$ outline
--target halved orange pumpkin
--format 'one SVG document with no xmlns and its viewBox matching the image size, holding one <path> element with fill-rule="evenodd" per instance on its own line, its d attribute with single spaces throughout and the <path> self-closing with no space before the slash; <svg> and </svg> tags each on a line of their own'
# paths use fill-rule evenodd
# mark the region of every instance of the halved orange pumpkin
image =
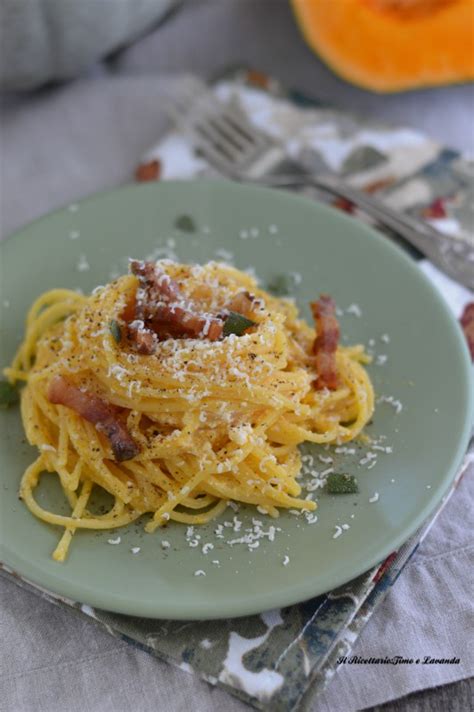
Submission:
<svg viewBox="0 0 474 712">
<path fill-rule="evenodd" d="M 377 92 L 392 92 L 415 88 L 461 82 L 474 79 L 474 0 L 292 0 L 292 4 L 302 31 L 309 45 L 341 76 L 352 83 Z"/>
</svg>

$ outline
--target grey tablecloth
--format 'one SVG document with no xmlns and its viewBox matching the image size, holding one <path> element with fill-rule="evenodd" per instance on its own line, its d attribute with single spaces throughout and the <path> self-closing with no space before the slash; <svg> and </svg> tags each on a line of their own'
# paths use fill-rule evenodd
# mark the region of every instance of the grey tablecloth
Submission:
<svg viewBox="0 0 474 712">
<path fill-rule="evenodd" d="M 344 104 L 424 128 L 440 139 L 472 151 L 474 147 L 470 89 L 459 87 L 384 99 L 344 86 L 317 62 L 301 42 L 293 26 L 285 3 L 245 0 L 218 2 L 194 1 L 166 27 L 129 50 L 109 68 L 94 70 L 98 77 L 22 98 L 10 98 L 2 108 L 1 217 L 2 235 L 65 202 L 129 179 L 138 158 L 166 125 L 159 102 L 165 80 L 150 75 L 159 72 L 193 67 L 206 73 L 235 61 L 256 64 L 286 81 Z M 180 670 L 163 665 L 142 652 L 112 638 L 89 623 L 17 589 L 15 584 L 0 580 L 0 710 L 46 712 L 156 710 L 243 710 L 243 704 Z M 460 657 L 460 665 L 400 666 L 348 666 L 341 670 L 316 707 L 326 712 L 349 712 L 393 699 L 414 691 L 467 677 L 474 673 L 474 656 L 471 643 L 474 541 L 468 523 L 474 497 L 474 485 L 472 467 L 429 535 L 359 639 L 353 653 L 361 656 Z M 210 50 L 208 36 L 216 37 Z M 102 75 L 114 71 L 115 79 Z"/>
</svg>

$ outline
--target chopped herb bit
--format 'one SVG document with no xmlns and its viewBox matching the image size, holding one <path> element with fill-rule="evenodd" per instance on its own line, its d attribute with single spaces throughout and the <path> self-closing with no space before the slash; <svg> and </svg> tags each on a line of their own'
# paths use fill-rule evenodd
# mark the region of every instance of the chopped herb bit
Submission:
<svg viewBox="0 0 474 712">
<path fill-rule="evenodd" d="M 109 325 L 110 331 L 114 339 L 117 344 L 120 343 L 122 335 L 121 333 L 121 329 L 119 323 L 114 319 L 110 321 Z"/>
<path fill-rule="evenodd" d="M 183 232 L 190 232 L 188 233 L 196 232 L 196 225 L 193 219 L 188 215 L 181 215 L 175 220 L 174 227 L 179 230 Z"/>
<path fill-rule="evenodd" d="M 256 325 L 255 322 L 236 312 L 231 311 L 228 316 L 225 322 L 223 329 L 223 333 L 224 337 L 234 334 L 240 336 L 249 328 Z"/>
<path fill-rule="evenodd" d="M 19 397 L 17 388 L 13 385 L 6 381 L 0 381 L 0 407 L 5 409 L 12 405 L 17 404 Z"/>
<path fill-rule="evenodd" d="M 270 281 L 267 286 L 268 291 L 269 291 L 276 296 L 288 296 L 293 290 L 295 286 L 296 282 L 294 276 L 290 273 L 280 273 L 282 274 L 275 275 Z"/>
<path fill-rule="evenodd" d="M 330 494 L 352 494 L 358 492 L 358 486 L 357 479 L 352 475 L 340 473 L 332 473 L 328 475 L 327 482 L 327 489 Z"/>
</svg>

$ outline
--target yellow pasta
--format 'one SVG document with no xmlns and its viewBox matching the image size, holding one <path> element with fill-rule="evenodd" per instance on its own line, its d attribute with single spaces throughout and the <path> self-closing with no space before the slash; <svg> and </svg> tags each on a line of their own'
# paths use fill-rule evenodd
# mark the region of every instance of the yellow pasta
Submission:
<svg viewBox="0 0 474 712">
<path fill-rule="evenodd" d="M 217 262 L 198 267 L 165 262 L 160 267 L 177 282 L 186 298 L 200 304 L 205 313 L 218 314 L 235 295 L 246 289 L 256 297 L 255 326 L 240 335 L 232 334 L 218 340 L 169 338 L 159 342 L 153 354 L 138 353 L 127 339 L 117 339 L 113 326 L 121 323 L 122 312 L 136 294 L 138 282 L 134 275 L 126 275 L 86 296 L 60 288 L 40 295 L 27 315 L 25 336 L 10 367 L 4 370 L 10 382 L 25 382 L 21 398 L 22 417 L 27 438 L 40 451 L 37 459 L 23 474 L 19 495 L 37 518 L 65 529 L 52 557 L 63 562 L 77 529 L 109 529 L 124 526 L 145 514 L 151 515 L 144 527 L 149 533 L 171 520 L 188 524 L 202 524 L 220 515 L 230 500 L 260 507 L 259 511 L 277 518 L 280 509 L 314 510 L 317 504 L 301 496 L 299 444 L 305 442 L 337 444 L 355 439 L 371 417 L 374 405 L 373 388 L 364 366 L 369 360 L 361 346 L 338 347 L 336 355 L 338 386 L 333 390 L 315 388 L 314 328 L 299 319 L 296 307 L 290 300 L 277 298 L 260 289 L 249 275 Z M 67 377 L 85 392 L 91 390 L 114 408 L 138 448 L 137 456 L 118 463 L 105 434 L 70 408 L 50 402 L 47 389 L 55 376 Z M 34 490 L 43 471 L 56 472 L 71 508 L 70 517 L 44 510 L 34 499 Z M 88 509 L 93 488 L 101 488 L 113 496 L 114 504 L 107 514 L 96 515 Z"/>
</svg>

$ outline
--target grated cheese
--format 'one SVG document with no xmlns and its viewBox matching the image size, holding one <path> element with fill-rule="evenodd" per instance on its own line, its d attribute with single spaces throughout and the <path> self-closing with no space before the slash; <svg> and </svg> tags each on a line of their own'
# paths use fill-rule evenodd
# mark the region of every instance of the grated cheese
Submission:
<svg viewBox="0 0 474 712">
<path fill-rule="evenodd" d="M 90 270 L 90 266 L 86 257 L 83 253 L 82 255 L 80 255 L 79 259 L 76 265 L 76 270 L 80 272 L 82 272 Z"/>
<path fill-rule="evenodd" d="M 356 449 L 345 446 L 340 446 L 335 448 L 335 452 L 338 454 L 353 455 L 356 453 Z"/>
<path fill-rule="evenodd" d="M 376 460 L 377 456 L 376 454 L 370 451 L 366 453 L 365 457 L 360 460 L 359 463 L 361 465 L 365 465 L 369 463 L 373 460 Z"/>
<path fill-rule="evenodd" d="M 353 303 L 346 309 L 346 313 L 349 314 L 353 315 L 359 319 L 362 315 L 362 311 L 359 305 Z"/>
<path fill-rule="evenodd" d="M 384 403 L 384 402 L 389 404 L 392 405 L 398 415 L 401 411 L 402 411 L 403 407 L 402 403 L 398 400 L 393 397 L 395 396 L 386 396 L 382 395 L 377 401 L 377 403 Z"/>
<path fill-rule="evenodd" d="M 328 464 L 333 462 L 333 458 L 329 456 L 318 455 L 318 459 L 323 463 Z"/>
</svg>

